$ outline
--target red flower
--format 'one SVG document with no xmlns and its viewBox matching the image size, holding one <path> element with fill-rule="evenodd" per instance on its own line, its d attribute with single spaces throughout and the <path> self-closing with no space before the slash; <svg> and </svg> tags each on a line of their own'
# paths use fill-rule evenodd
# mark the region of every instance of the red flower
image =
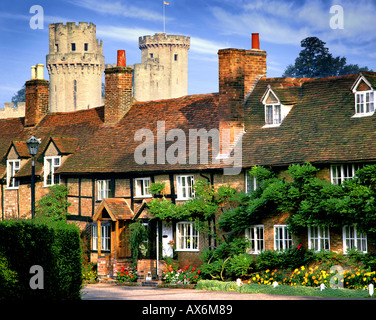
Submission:
<svg viewBox="0 0 376 320">
<path fill-rule="evenodd" d="M 170 270 L 171 273 L 173 270 L 173 268 L 168 269 Z"/>
<path fill-rule="evenodd" d="M 302 249 L 303 245 L 301 244 L 300 243 L 297 247 L 298 250 Z"/>
<path fill-rule="evenodd" d="M 185 270 L 188 270 L 189 269 L 189 265 L 185 267 Z"/>
<path fill-rule="evenodd" d="M 125 274 L 128 275 L 128 271 L 126 271 Z"/>
<path fill-rule="evenodd" d="M 194 266 L 192 269 L 192 271 L 193 273 L 196 269 Z"/>
<path fill-rule="evenodd" d="M 198 270 L 198 274 L 202 273 L 201 272 L 201 270 Z"/>
</svg>

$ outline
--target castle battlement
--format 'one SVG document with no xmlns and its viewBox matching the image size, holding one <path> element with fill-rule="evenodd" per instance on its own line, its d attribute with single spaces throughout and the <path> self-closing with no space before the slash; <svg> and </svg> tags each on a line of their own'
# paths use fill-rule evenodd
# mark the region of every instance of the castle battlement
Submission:
<svg viewBox="0 0 376 320">
<path fill-rule="evenodd" d="M 50 24 L 48 28 L 58 30 L 62 32 L 72 32 L 88 30 L 94 32 L 96 32 L 96 25 L 91 22 L 90 23 L 86 22 L 79 22 L 78 24 L 75 22 L 67 22 L 66 24 L 62 23 L 58 23 Z"/>
<path fill-rule="evenodd" d="M 77 24 L 74 22 L 68 22 L 64 25 L 63 23 L 55 23 L 49 25 L 49 54 L 62 53 L 92 53 L 103 54 L 103 40 L 96 40 L 96 24 L 85 22 L 80 22 Z M 73 43 L 75 47 L 71 47 Z"/>
<path fill-rule="evenodd" d="M 9 103 L 4 103 L 4 108 L 0 108 L 0 119 L 13 118 L 25 117 L 25 102 L 20 102 L 17 104 L 15 106 L 13 102 L 7 102 Z"/>
<path fill-rule="evenodd" d="M 178 35 L 168 35 L 165 33 L 156 33 L 155 35 L 151 36 L 150 35 L 139 37 L 139 47 L 141 50 L 149 47 L 164 46 L 180 46 L 185 48 L 188 50 L 190 47 L 190 37 L 186 36 Z"/>
</svg>

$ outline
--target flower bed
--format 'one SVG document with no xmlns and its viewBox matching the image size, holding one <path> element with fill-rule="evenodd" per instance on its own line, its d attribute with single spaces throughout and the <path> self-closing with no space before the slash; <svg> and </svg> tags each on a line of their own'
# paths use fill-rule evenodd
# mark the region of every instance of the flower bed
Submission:
<svg viewBox="0 0 376 320">
<path fill-rule="evenodd" d="M 201 271 L 196 265 L 194 266 L 187 266 L 183 269 L 177 269 L 170 266 L 167 271 L 163 272 L 162 279 L 164 283 L 180 284 L 196 284 L 200 279 L 201 281 Z"/>
<path fill-rule="evenodd" d="M 293 272 L 288 272 L 275 269 L 273 270 L 266 270 L 258 273 L 252 274 L 247 283 L 252 283 L 270 285 L 276 282 L 281 285 L 300 286 L 305 286 L 316 287 L 323 284 L 327 287 L 333 287 L 337 286 L 350 289 L 367 289 L 370 283 L 376 284 L 376 272 L 369 269 L 365 270 L 365 269 L 356 268 L 353 270 L 346 270 L 342 272 L 337 272 L 328 270 L 317 266 L 308 268 L 301 266 L 300 268 L 296 268 Z"/>
<path fill-rule="evenodd" d="M 97 269 L 96 264 L 90 263 L 86 264 L 83 264 L 82 267 L 82 279 L 87 283 L 96 283 L 98 275 L 97 274 Z"/>
<path fill-rule="evenodd" d="M 136 282 L 138 278 L 137 273 L 137 269 L 134 267 L 124 267 L 119 271 L 117 273 L 117 280 L 120 282 Z"/>
</svg>

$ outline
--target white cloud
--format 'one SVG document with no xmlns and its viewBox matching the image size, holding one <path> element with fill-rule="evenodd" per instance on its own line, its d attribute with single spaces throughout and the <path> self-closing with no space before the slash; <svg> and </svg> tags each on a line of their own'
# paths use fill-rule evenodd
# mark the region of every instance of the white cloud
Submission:
<svg viewBox="0 0 376 320">
<path fill-rule="evenodd" d="M 127 17 L 130 18 L 135 18 L 143 20 L 152 21 L 160 21 L 164 18 L 160 13 L 147 9 L 144 7 L 139 7 L 132 5 L 128 5 L 124 4 L 120 1 L 96 0 L 73 0 L 68 2 L 78 6 L 95 11 L 102 14 L 108 14 Z"/>
<path fill-rule="evenodd" d="M 128 28 L 124 27 L 106 26 L 100 25 L 102 26 L 97 26 L 97 36 L 104 39 L 109 38 L 122 41 L 129 43 L 137 43 L 140 36 L 148 35 L 152 35 L 156 32 L 150 29 L 138 28 Z"/>
<path fill-rule="evenodd" d="M 301 40 L 309 36 L 316 36 L 326 42 L 329 49 L 334 48 L 341 54 L 346 56 L 346 52 L 356 55 L 371 55 L 375 52 L 376 32 L 370 32 L 370 28 L 374 23 L 374 14 L 376 10 L 376 2 L 367 0 L 334 0 L 330 1 L 318 0 L 306 0 L 300 1 L 288 0 L 284 1 L 270 0 L 255 0 L 249 3 L 235 1 L 233 10 L 227 10 L 223 7 L 210 7 L 211 12 L 215 19 L 218 30 L 222 30 L 222 34 L 248 36 L 253 32 L 259 32 L 263 41 L 276 44 L 287 44 L 300 46 Z M 344 10 L 344 30 L 334 30 L 330 28 L 330 20 L 333 16 L 330 12 L 331 5 L 340 4 Z"/>
<path fill-rule="evenodd" d="M 203 39 L 198 37 L 191 37 L 191 44 L 190 51 L 194 52 L 198 54 L 211 55 L 217 55 L 217 53 L 219 49 L 223 49 L 225 47 L 223 44 L 210 40 Z"/>
</svg>

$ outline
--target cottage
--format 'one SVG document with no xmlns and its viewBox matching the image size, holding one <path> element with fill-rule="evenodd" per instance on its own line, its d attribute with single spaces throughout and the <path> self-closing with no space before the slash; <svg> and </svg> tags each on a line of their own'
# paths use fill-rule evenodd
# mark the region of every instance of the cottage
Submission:
<svg viewBox="0 0 376 320">
<path fill-rule="evenodd" d="M 338 184 L 353 177 L 357 168 L 376 161 L 374 118 L 374 95 L 376 84 L 376 73 L 366 71 L 356 75 L 316 79 L 266 78 L 266 52 L 259 49 L 258 35 L 253 35 L 252 50 L 230 49 L 219 50 L 219 92 L 153 101 L 137 102 L 132 95 L 132 68 L 125 66 L 125 55 L 120 54 L 117 65 L 105 69 L 105 106 L 69 112 L 49 112 L 49 82 L 43 79 L 32 79 L 26 82 L 26 96 L 25 117 L 0 119 L 0 173 L 1 219 L 30 217 L 30 185 L 31 159 L 26 147 L 26 141 L 33 135 L 42 141 L 36 159 L 36 198 L 40 199 L 55 184 L 65 184 L 69 189 L 69 220 L 78 224 L 91 234 L 91 261 L 98 261 L 99 275 L 115 275 L 118 269 L 130 263 L 129 228 L 134 221 L 141 220 L 150 229 L 149 251 L 138 264 L 144 278 L 150 271 L 155 278 L 163 266 L 161 261 L 164 256 L 171 256 L 171 245 L 173 240 L 180 265 L 200 263 L 199 252 L 215 243 L 197 230 L 194 223 L 189 221 L 162 221 L 152 218 L 148 212 L 148 203 L 153 197 L 149 189 L 151 182 L 165 182 L 164 197 L 174 203 L 181 203 L 194 197 L 193 183 L 201 179 L 216 187 L 227 184 L 237 189 L 246 191 L 256 188 L 258 182 L 247 174 L 254 165 L 270 167 L 282 176 L 290 164 L 310 162 L 320 169 L 318 177 Z M 282 250 L 292 246 L 294 236 L 299 236 L 305 246 L 318 250 L 329 250 L 344 252 L 351 247 L 365 252 L 374 250 L 366 235 L 358 231 L 355 226 L 344 226 L 342 230 L 311 227 L 304 235 L 292 235 L 287 232 L 286 213 L 262 221 L 245 229 L 245 234 L 253 243 L 253 254 L 267 249 Z M 202 148 L 201 138 L 189 139 L 191 132 L 218 130 L 219 134 L 207 140 L 206 148 Z M 173 133 L 159 141 L 158 126 L 163 121 L 164 131 Z M 186 138 L 183 151 L 172 147 L 180 136 Z M 141 143 L 144 162 L 134 158 Z M 241 156 L 235 161 L 226 161 L 235 155 Z M 168 153 L 175 161 L 165 161 Z"/>
</svg>

